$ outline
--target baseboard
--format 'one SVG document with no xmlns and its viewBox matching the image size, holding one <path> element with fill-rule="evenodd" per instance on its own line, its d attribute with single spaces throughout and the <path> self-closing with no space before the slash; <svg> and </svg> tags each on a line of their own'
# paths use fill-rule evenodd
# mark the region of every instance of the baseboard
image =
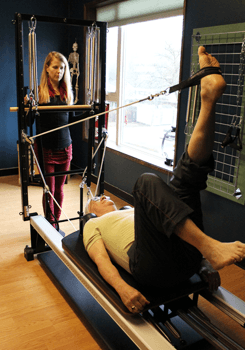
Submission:
<svg viewBox="0 0 245 350">
<path fill-rule="evenodd" d="M 14 175 L 18 175 L 18 167 L 14 168 L 10 168 L 4 169 L 0 169 L 0 177 L 5 176 Z"/>
<path fill-rule="evenodd" d="M 105 189 L 116 196 L 122 199 L 128 203 L 132 205 L 133 205 L 134 202 L 133 197 L 132 195 L 110 184 L 106 182 L 104 184 Z M 5 176 L 14 175 L 18 175 L 18 167 L 15 168 L 1 169 L 0 170 L 0 177 Z M 92 176 L 92 182 L 97 183 L 97 176 L 93 175 Z"/>
</svg>

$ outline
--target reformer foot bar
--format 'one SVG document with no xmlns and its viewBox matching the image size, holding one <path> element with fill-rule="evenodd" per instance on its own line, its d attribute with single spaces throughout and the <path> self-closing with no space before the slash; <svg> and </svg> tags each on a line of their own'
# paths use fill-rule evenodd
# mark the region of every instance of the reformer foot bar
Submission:
<svg viewBox="0 0 245 350">
<path fill-rule="evenodd" d="M 184 321 L 185 327 L 190 326 L 189 335 L 194 328 L 196 333 L 219 349 L 230 350 L 243 350 L 245 349 L 213 325 L 207 317 L 198 308 L 197 303 L 198 295 L 201 295 L 228 315 L 244 327 L 245 325 L 245 303 L 241 300 L 224 289 L 220 287 L 217 292 L 213 293 L 208 292 L 206 283 L 202 282 L 198 275 L 194 275 L 193 278 L 174 290 L 170 291 L 166 294 L 161 291 L 142 290 L 142 286 L 139 286 L 133 279 L 131 275 L 119 267 L 119 271 L 125 281 L 141 291 L 151 301 L 150 310 L 146 310 L 142 313 L 137 315 L 133 315 L 125 308 L 116 292 L 102 279 L 93 263 L 89 258 L 83 246 L 83 239 L 79 232 L 75 232 L 63 238 L 49 223 L 46 219 L 39 215 L 31 217 L 30 222 L 32 226 L 53 251 L 39 254 L 38 258 L 40 262 L 49 268 L 49 260 L 55 260 L 58 256 L 59 265 L 54 270 L 59 270 L 62 268 L 60 264 L 65 265 L 82 285 L 101 306 L 113 320 L 133 342 L 140 349 L 150 349 L 154 350 L 163 349 L 181 349 L 185 343 L 185 334 L 179 331 L 174 320 L 178 317 Z M 191 294 L 194 295 L 192 299 L 187 296 Z M 173 334 L 177 341 L 173 339 Z M 127 349 L 130 349 L 127 344 Z"/>
</svg>

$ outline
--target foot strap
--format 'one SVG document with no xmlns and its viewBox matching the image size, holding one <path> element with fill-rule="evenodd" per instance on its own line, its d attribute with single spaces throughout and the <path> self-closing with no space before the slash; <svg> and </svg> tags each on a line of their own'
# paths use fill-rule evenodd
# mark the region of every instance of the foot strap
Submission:
<svg viewBox="0 0 245 350">
<path fill-rule="evenodd" d="M 206 76 L 212 74 L 218 74 L 222 75 L 222 71 L 221 71 L 220 67 L 207 67 L 203 68 L 196 73 L 194 74 L 186 80 L 180 83 L 169 88 L 169 93 L 175 92 L 175 91 L 184 89 L 189 87 L 194 86 L 199 84 L 201 79 Z"/>
</svg>

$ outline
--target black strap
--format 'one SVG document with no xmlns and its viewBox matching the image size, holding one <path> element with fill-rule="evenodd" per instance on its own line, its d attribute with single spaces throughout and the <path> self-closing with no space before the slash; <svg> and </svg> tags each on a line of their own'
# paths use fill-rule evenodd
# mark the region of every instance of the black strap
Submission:
<svg viewBox="0 0 245 350">
<path fill-rule="evenodd" d="M 199 84 L 201 79 L 206 76 L 212 74 L 218 74 L 222 75 L 222 71 L 221 71 L 220 67 L 207 67 L 203 68 L 196 73 L 194 74 L 186 80 L 180 83 L 169 88 L 169 93 L 175 92 L 175 91 L 184 89 L 189 87 L 194 86 Z"/>
</svg>

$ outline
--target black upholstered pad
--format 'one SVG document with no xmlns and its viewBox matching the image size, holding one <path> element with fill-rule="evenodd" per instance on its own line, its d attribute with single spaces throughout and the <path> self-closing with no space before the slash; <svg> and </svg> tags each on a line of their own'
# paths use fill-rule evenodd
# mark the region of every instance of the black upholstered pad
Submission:
<svg viewBox="0 0 245 350">
<path fill-rule="evenodd" d="M 77 231 L 63 238 L 62 245 L 66 253 L 80 269 L 97 287 L 111 302 L 115 306 L 123 313 L 132 315 L 124 305 L 116 292 L 101 276 L 98 271 L 97 267 L 89 257 L 83 245 L 83 237 Z M 119 266 L 115 264 L 122 278 L 130 285 L 141 292 L 151 303 L 147 307 L 148 310 L 156 306 L 166 304 L 186 296 L 192 293 L 197 292 L 206 288 L 207 284 L 201 280 L 199 276 L 196 274 L 186 282 L 175 288 L 166 290 L 160 289 L 153 289 L 140 285 L 129 273 Z"/>
</svg>

